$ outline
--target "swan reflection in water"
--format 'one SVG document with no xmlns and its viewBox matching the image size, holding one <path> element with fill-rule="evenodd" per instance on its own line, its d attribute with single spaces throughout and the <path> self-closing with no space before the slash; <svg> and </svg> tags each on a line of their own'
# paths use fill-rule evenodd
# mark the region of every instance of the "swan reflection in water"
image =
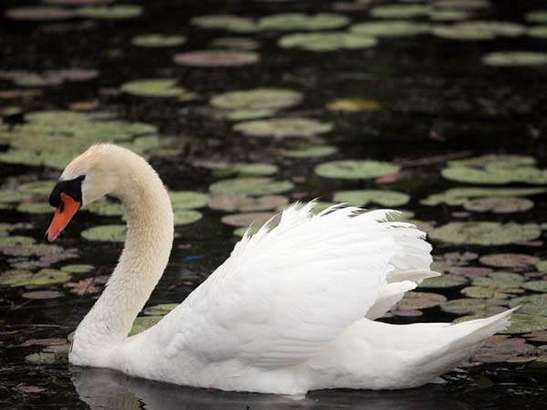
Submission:
<svg viewBox="0 0 547 410">
<path fill-rule="evenodd" d="M 143 409 L 158 410 L 211 409 L 233 410 L 278 409 L 341 409 L 394 410 L 398 409 L 413 410 L 461 410 L 472 409 L 471 405 L 456 400 L 444 387 L 430 384 L 418 389 L 393 391 L 339 390 L 328 390 L 311 392 L 304 399 L 298 400 L 282 396 L 229 392 L 187 387 L 133 378 L 112 370 L 94 368 L 70 367 L 71 379 L 81 400 L 89 405 L 91 409 L 109 409 L 124 410 Z"/>
</svg>

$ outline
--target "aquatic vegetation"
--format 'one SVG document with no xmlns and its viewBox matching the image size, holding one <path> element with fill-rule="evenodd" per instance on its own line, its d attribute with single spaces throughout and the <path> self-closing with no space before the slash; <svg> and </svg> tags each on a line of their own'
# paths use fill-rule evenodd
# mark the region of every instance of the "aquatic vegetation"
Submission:
<svg viewBox="0 0 547 410">
<path fill-rule="evenodd" d="M 210 103 L 213 107 L 230 110 L 271 110 L 273 111 L 290 107 L 297 105 L 302 101 L 302 93 L 288 89 L 266 88 L 256 88 L 258 89 L 233 91 L 217 95 L 210 99 Z"/>
<path fill-rule="evenodd" d="M 184 88 L 177 85 L 176 79 L 144 79 L 142 80 L 138 80 L 132 81 L 122 84 L 121 89 L 124 92 L 133 95 L 147 97 L 175 97 L 180 101 L 187 101 L 195 98 L 195 94 Z"/>
<path fill-rule="evenodd" d="M 278 42 L 278 45 L 283 48 L 297 48 L 312 51 L 332 51 L 346 49 L 360 49 L 374 47 L 377 42 L 375 38 L 344 32 L 328 32 L 324 33 L 305 33 L 289 34 L 281 37 Z"/>
<path fill-rule="evenodd" d="M 201 51 L 192 51 L 176 54 L 173 58 L 174 62 L 181 65 L 200 67 L 223 67 L 240 66 L 257 63 L 260 58 L 259 54 L 251 51 L 218 50 L 217 50 L 205 50 Z"/>
<path fill-rule="evenodd" d="M 96 226 L 89 228 L 81 232 L 82 237 L 90 241 L 124 242 L 125 238 L 126 232 L 126 227 L 123 225 L 104 225 L 100 226 Z"/>
<path fill-rule="evenodd" d="M 344 160 L 340 161 L 327 162 L 319 165 L 315 168 L 315 173 L 320 176 L 327 178 L 352 179 L 370 179 L 396 173 L 400 170 L 400 167 L 391 163 L 371 160 Z"/>
<path fill-rule="evenodd" d="M 244 195 L 257 196 L 280 193 L 288 191 L 293 188 L 293 184 L 289 181 L 278 181 L 270 178 L 262 177 L 246 177 L 242 178 L 237 178 L 221 180 L 210 185 L 209 189 L 212 193 L 233 194 L 240 194 Z"/>
<path fill-rule="evenodd" d="M 331 131 L 333 127 L 332 123 L 324 122 L 308 118 L 294 117 L 289 118 L 277 118 L 265 120 L 257 120 L 241 122 L 233 126 L 234 130 L 242 133 L 247 136 L 256 137 L 291 138 L 292 137 L 310 137 Z"/>
<path fill-rule="evenodd" d="M 161 47 L 173 47 L 183 45 L 186 41 L 186 37 L 179 35 L 170 35 L 155 33 L 151 34 L 144 34 L 136 36 L 131 40 L 132 44 L 136 46 L 143 47 L 150 47 L 154 48 Z"/>
<path fill-rule="evenodd" d="M 438 37 L 454 40 L 490 40 L 499 37 L 516 37 L 526 33 L 526 27 L 515 23 L 496 21 L 466 21 L 448 25 L 442 25 L 434 26 L 431 30 L 432 34 Z"/>
<path fill-rule="evenodd" d="M 356 112 L 377 111 L 381 109 L 380 105 L 377 101 L 369 99 L 355 98 L 347 98 L 343 99 L 337 99 L 329 102 L 326 107 L 330 111 Z"/>
<path fill-rule="evenodd" d="M 547 53 L 527 51 L 500 51 L 498 52 L 492 52 L 485 55 L 482 60 L 484 64 L 491 66 L 500 66 L 504 67 L 519 66 L 535 66 L 547 64 Z"/>
<path fill-rule="evenodd" d="M 284 149 L 280 151 L 281 155 L 286 157 L 297 158 L 316 158 L 328 156 L 335 154 L 338 151 L 336 147 L 332 146 L 324 145 L 317 145 L 313 146 L 305 146 L 297 148 L 291 149 Z"/>
<path fill-rule="evenodd" d="M 475 221 L 471 222 L 453 222 L 434 228 L 430 234 L 432 239 L 444 242 L 456 244 L 485 245 L 483 246 L 496 245 L 503 245 L 533 240 L 541 236 L 541 228 L 536 224 L 532 223 L 524 224 L 512 223 L 512 222 L 504 224 L 496 222 L 480 221 Z"/>
<path fill-rule="evenodd" d="M 339 191 L 334 194 L 333 198 L 334 202 L 340 202 L 347 203 L 351 205 L 366 208 L 367 208 L 371 202 L 384 207 L 399 207 L 408 203 L 410 199 L 410 196 L 404 193 L 392 191 L 380 190 L 358 190 L 354 191 Z"/>
</svg>

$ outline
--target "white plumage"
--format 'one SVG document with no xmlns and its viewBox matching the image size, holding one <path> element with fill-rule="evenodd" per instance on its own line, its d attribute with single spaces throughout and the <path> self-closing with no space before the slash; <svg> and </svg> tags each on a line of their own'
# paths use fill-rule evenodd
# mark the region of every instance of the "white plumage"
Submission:
<svg viewBox="0 0 547 410">
<path fill-rule="evenodd" d="M 507 326 L 511 310 L 489 318 L 454 325 L 435 323 L 408 325 L 392 325 L 372 321 L 384 314 L 423 279 L 438 275 L 431 271 L 431 247 L 425 240 L 425 235 L 412 224 L 392 221 L 395 212 L 385 210 L 366 212 L 355 207 L 334 206 L 316 215 L 312 211 L 314 203 L 296 204 L 283 211 L 277 227 L 266 225 L 253 235 L 246 234 L 226 261 L 181 304 L 153 327 L 133 337 L 127 338 L 128 326 L 140 310 L 163 272 L 172 238 L 172 213 L 167 194 L 157 175 L 145 161 L 127 150 L 111 145 L 92 147 L 93 166 L 88 166 L 90 152 L 73 161 L 62 176 L 68 178 L 95 172 L 102 162 L 124 164 L 142 189 L 134 189 L 130 183 L 116 184 L 110 193 L 119 196 L 130 211 L 128 237 L 124 251 L 107 289 L 77 330 L 70 361 L 74 364 L 114 368 L 135 376 L 180 384 L 223 389 L 288 394 L 305 394 L 308 390 L 339 387 L 352 388 L 393 389 L 417 386 L 426 383 L 469 357 L 487 337 Z M 84 198 L 94 188 L 83 184 Z"/>
</svg>

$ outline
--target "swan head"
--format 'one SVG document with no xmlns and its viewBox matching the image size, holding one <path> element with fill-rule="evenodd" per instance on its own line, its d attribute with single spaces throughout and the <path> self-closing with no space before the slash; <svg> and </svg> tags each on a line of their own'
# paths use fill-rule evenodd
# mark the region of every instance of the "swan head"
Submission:
<svg viewBox="0 0 547 410">
<path fill-rule="evenodd" d="M 102 144 L 93 146 L 70 162 L 66 167 L 50 195 L 49 200 L 50 205 L 55 208 L 54 214 L 46 235 L 49 241 L 54 241 L 66 227 L 80 208 L 93 202 L 109 194 L 116 192 L 123 177 L 123 157 L 124 151 L 133 155 L 130 151 L 112 144 Z"/>
</svg>

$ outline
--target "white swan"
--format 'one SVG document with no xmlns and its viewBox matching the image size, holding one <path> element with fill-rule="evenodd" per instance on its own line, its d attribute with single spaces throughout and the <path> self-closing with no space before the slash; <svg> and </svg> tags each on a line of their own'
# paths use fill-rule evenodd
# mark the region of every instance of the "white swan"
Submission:
<svg viewBox="0 0 547 410">
<path fill-rule="evenodd" d="M 299 395 L 314 389 L 343 388 L 368 389 L 394 389 L 415 387 L 430 381 L 467 358 L 490 336 L 508 326 L 511 310 L 490 317 L 458 324 L 436 323 L 393 325 L 372 321 L 385 313 L 421 280 L 438 274 L 430 271 L 431 247 L 424 239 L 424 234 L 410 224 L 386 221 L 390 211 L 361 212 L 353 207 L 334 207 L 315 216 L 311 212 L 313 204 L 295 205 L 283 211 L 279 225 L 271 229 L 264 227 L 254 236 L 246 235 L 235 247 L 230 257 L 182 303 L 153 327 L 133 337 L 126 337 L 134 320 L 145 304 L 167 265 L 173 238 L 173 215 L 169 197 L 158 175 L 145 160 L 125 148 L 106 144 L 91 147 L 67 166 L 50 197 L 50 203 L 57 208 L 48 232 L 48 239 L 54 240 L 80 207 L 109 194 L 119 198 L 125 209 L 128 227 L 124 250 L 104 292 L 76 329 L 69 358 L 71 364 L 116 369 L 129 375 L 177 384 L 230 390 Z"/>
</svg>

